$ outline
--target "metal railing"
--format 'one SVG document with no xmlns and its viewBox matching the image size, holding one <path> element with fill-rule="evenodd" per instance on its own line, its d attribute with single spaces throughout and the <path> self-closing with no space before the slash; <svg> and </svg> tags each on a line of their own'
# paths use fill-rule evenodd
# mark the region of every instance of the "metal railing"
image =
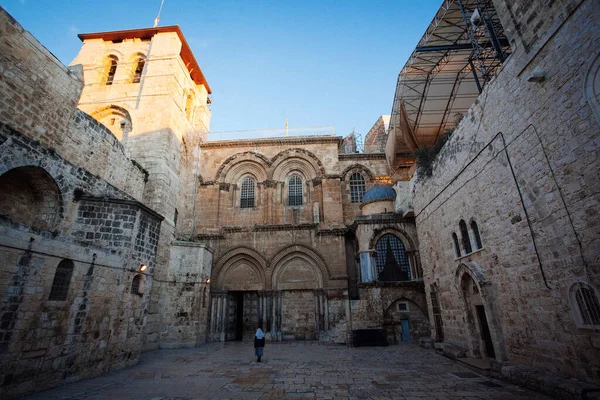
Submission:
<svg viewBox="0 0 600 400">
<path fill-rule="evenodd" d="M 208 139 L 210 141 L 230 140 L 251 139 L 258 139 L 292 137 L 315 136 L 335 136 L 335 130 L 333 126 L 321 126 L 319 127 L 284 128 L 275 128 L 255 130 L 241 130 L 235 131 L 209 132 Z"/>
</svg>

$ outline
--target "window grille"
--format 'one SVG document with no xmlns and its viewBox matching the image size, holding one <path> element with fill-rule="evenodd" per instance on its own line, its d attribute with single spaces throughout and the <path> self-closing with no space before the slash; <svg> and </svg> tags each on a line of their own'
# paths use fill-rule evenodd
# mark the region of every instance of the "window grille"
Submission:
<svg viewBox="0 0 600 400">
<path fill-rule="evenodd" d="M 468 233 L 467 226 L 464 220 L 461 220 L 459 224 L 462 242 L 463 242 L 463 246 L 466 254 L 472 253 L 472 249 L 469 236 Z"/>
<path fill-rule="evenodd" d="M 480 249 L 483 247 L 480 235 L 477 224 L 475 221 L 472 221 L 471 224 L 471 229 L 472 229 L 475 241 L 476 249 Z"/>
<path fill-rule="evenodd" d="M 141 57 L 139 57 L 137 61 L 136 69 L 135 70 L 133 79 L 133 83 L 138 83 L 140 82 L 143 71 L 145 64 L 145 58 Z"/>
<path fill-rule="evenodd" d="M 240 208 L 253 208 L 255 204 L 255 183 L 253 179 L 249 177 L 245 177 L 243 181 L 241 186 L 240 203 Z"/>
<path fill-rule="evenodd" d="M 288 197 L 288 206 L 299 206 L 303 204 L 302 185 L 302 179 L 297 175 L 292 175 L 289 180 Z"/>
<path fill-rule="evenodd" d="M 600 306 L 597 298 L 594 292 L 591 288 L 582 286 L 577 289 L 575 297 L 580 312 L 581 318 L 582 323 L 586 325 L 600 325 Z"/>
<path fill-rule="evenodd" d="M 112 85 L 113 83 L 116 72 L 118 62 L 118 58 L 116 56 L 112 55 L 108 57 L 110 62 L 110 64 L 107 75 L 106 80 L 106 85 Z"/>
<path fill-rule="evenodd" d="M 130 294 L 140 294 L 141 275 L 140 274 L 136 274 L 133 278 L 131 286 Z"/>
<path fill-rule="evenodd" d="M 365 194 L 365 179 L 360 173 L 356 172 L 350 176 L 350 201 L 353 203 L 361 203 Z"/>
<path fill-rule="evenodd" d="M 64 259 L 59 263 L 57 267 L 49 296 L 49 300 L 63 301 L 67 299 L 68 291 L 74 267 L 72 260 Z"/>
<path fill-rule="evenodd" d="M 458 259 L 461 255 L 461 253 L 458 238 L 456 234 L 456 233 L 453 232 L 452 235 L 454 246 L 455 254 Z"/>
<path fill-rule="evenodd" d="M 405 249 L 405 247 L 401 240 L 392 234 L 384 234 L 378 241 L 376 245 L 376 264 L 378 280 L 385 281 L 407 281 L 411 280 L 410 264 Z"/>
</svg>

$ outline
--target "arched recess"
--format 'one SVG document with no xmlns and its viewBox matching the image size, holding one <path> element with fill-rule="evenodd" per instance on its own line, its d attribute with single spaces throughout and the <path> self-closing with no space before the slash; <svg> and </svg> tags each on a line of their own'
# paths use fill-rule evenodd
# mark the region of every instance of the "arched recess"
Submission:
<svg viewBox="0 0 600 400">
<path fill-rule="evenodd" d="M 430 327 L 427 315 L 427 311 L 423 309 L 422 301 L 407 293 L 407 295 L 397 298 L 386 307 L 384 313 L 384 327 L 389 343 L 397 344 L 403 341 L 417 341 L 420 337 L 424 337 L 430 335 Z M 403 332 L 407 327 L 409 332 Z"/>
<path fill-rule="evenodd" d="M 372 181 L 374 178 L 374 174 L 370 170 L 370 169 L 360 164 L 353 164 L 344 169 L 341 174 L 342 180 L 348 180 L 353 173 L 358 172 L 362 174 L 366 181 Z"/>
<path fill-rule="evenodd" d="M 594 58 L 586 74 L 584 85 L 584 93 L 586 98 L 590 105 L 598 123 L 600 126 L 600 52 Z"/>
<path fill-rule="evenodd" d="M 295 148 L 282 151 L 272 158 L 272 163 L 270 171 L 271 178 L 276 181 L 284 181 L 285 177 L 293 171 L 300 172 L 306 180 L 310 179 L 321 178 L 325 175 L 325 171 L 322 162 L 311 152 L 303 149 Z"/>
<path fill-rule="evenodd" d="M 45 230 L 53 230 L 62 216 L 63 208 L 63 200 L 59 187 L 50 174 L 44 169 L 33 166 L 22 166 L 10 170 L 0 175 L 0 209 L 3 216 L 15 222 L 30 226 L 36 229 Z"/>
<path fill-rule="evenodd" d="M 277 288 L 282 283 L 284 283 L 283 279 L 289 278 L 281 288 L 293 289 L 303 285 L 308 286 L 311 277 L 314 278 L 313 283 L 317 285 L 317 288 L 321 288 L 327 285 L 330 277 L 330 273 L 322 257 L 310 248 L 300 245 L 292 245 L 281 250 L 272 260 L 270 264 L 272 266 L 271 275 L 267 278 L 271 283 L 273 288 Z M 293 270 L 286 270 L 291 267 L 297 267 L 300 271 L 299 275 L 299 281 L 305 282 L 300 285 L 289 284 L 294 274 Z"/>
<path fill-rule="evenodd" d="M 265 283 L 266 281 L 265 272 L 267 265 L 266 261 L 259 253 L 252 249 L 245 247 L 237 247 L 225 253 L 213 267 L 212 276 L 213 281 L 217 289 L 241 290 L 261 290 L 266 288 Z"/>
<path fill-rule="evenodd" d="M 133 122 L 130 114 L 124 107 L 113 105 L 109 105 L 93 112 L 89 115 L 109 129 L 120 142 L 128 137 L 133 128 Z"/>
<path fill-rule="evenodd" d="M 497 290 L 488 278 L 481 266 L 473 262 L 464 262 L 459 264 L 455 274 L 456 280 L 456 285 L 462 299 L 464 318 L 466 324 L 465 328 L 470 355 L 483 358 L 487 357 L 499 360 L 507 360 L 507 353 L 501 328 L 500 313 L 497 302 Z"/>
<path fill-rule="evenodd" d="M 253 173 L 259 182 L 266 180 L 268 176 L 267 172 L 271 164 L 270 160 L 261 154 L 254 152 L 245 152 L 232 155 L 223 162 L 216 173 L 215 180 L 219 182 L 235 183 L 240 178 L 241 174 L 248 172 Z"/>
</svg>

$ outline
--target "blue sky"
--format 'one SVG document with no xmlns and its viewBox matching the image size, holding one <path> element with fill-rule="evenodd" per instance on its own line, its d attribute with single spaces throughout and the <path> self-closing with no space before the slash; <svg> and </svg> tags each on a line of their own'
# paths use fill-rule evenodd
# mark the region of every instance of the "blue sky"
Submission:
<svg viewBox="0 0 600 400">
<path fill-rule="evenodd" d="M 421 0 L 417 2 L 404 0 L 338 1 L 328 0 L 280 1 L 203 1 L 165 0 L 159 25 L 180 25 L 213 91 L 211 131 L 224 131 L 275 128 L 283 128 L 287 117 L 290 128 L 333 125 L 338 135 L 345 135 L 354 129 L 364 135 L 381 114 L 390 114 L 398 74 L 439 7 L 442 0 Z M 75 36 L 80 33 L 151 27 L 158 11 L 160 0 L 80 0 L 76 1 L 18 0 L 2 0 L 0 4 L 67 66 L 75 58 L 82 42 Z"/>
</svg>

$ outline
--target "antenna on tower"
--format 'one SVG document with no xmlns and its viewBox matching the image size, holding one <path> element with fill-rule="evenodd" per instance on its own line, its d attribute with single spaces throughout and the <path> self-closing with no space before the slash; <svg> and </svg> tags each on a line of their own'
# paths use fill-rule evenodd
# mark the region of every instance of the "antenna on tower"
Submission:
<svg viewBox="0 0 600 400">
<path fill-rule="evenodd" d="M 161 13 L 164 2 L 164 0 L 161 0 L 161 3 L 158 14 L 154 21 L 154 28 L 156 28 L 157 27 L 160 20 L 160 13 Z"/>
</svg>

